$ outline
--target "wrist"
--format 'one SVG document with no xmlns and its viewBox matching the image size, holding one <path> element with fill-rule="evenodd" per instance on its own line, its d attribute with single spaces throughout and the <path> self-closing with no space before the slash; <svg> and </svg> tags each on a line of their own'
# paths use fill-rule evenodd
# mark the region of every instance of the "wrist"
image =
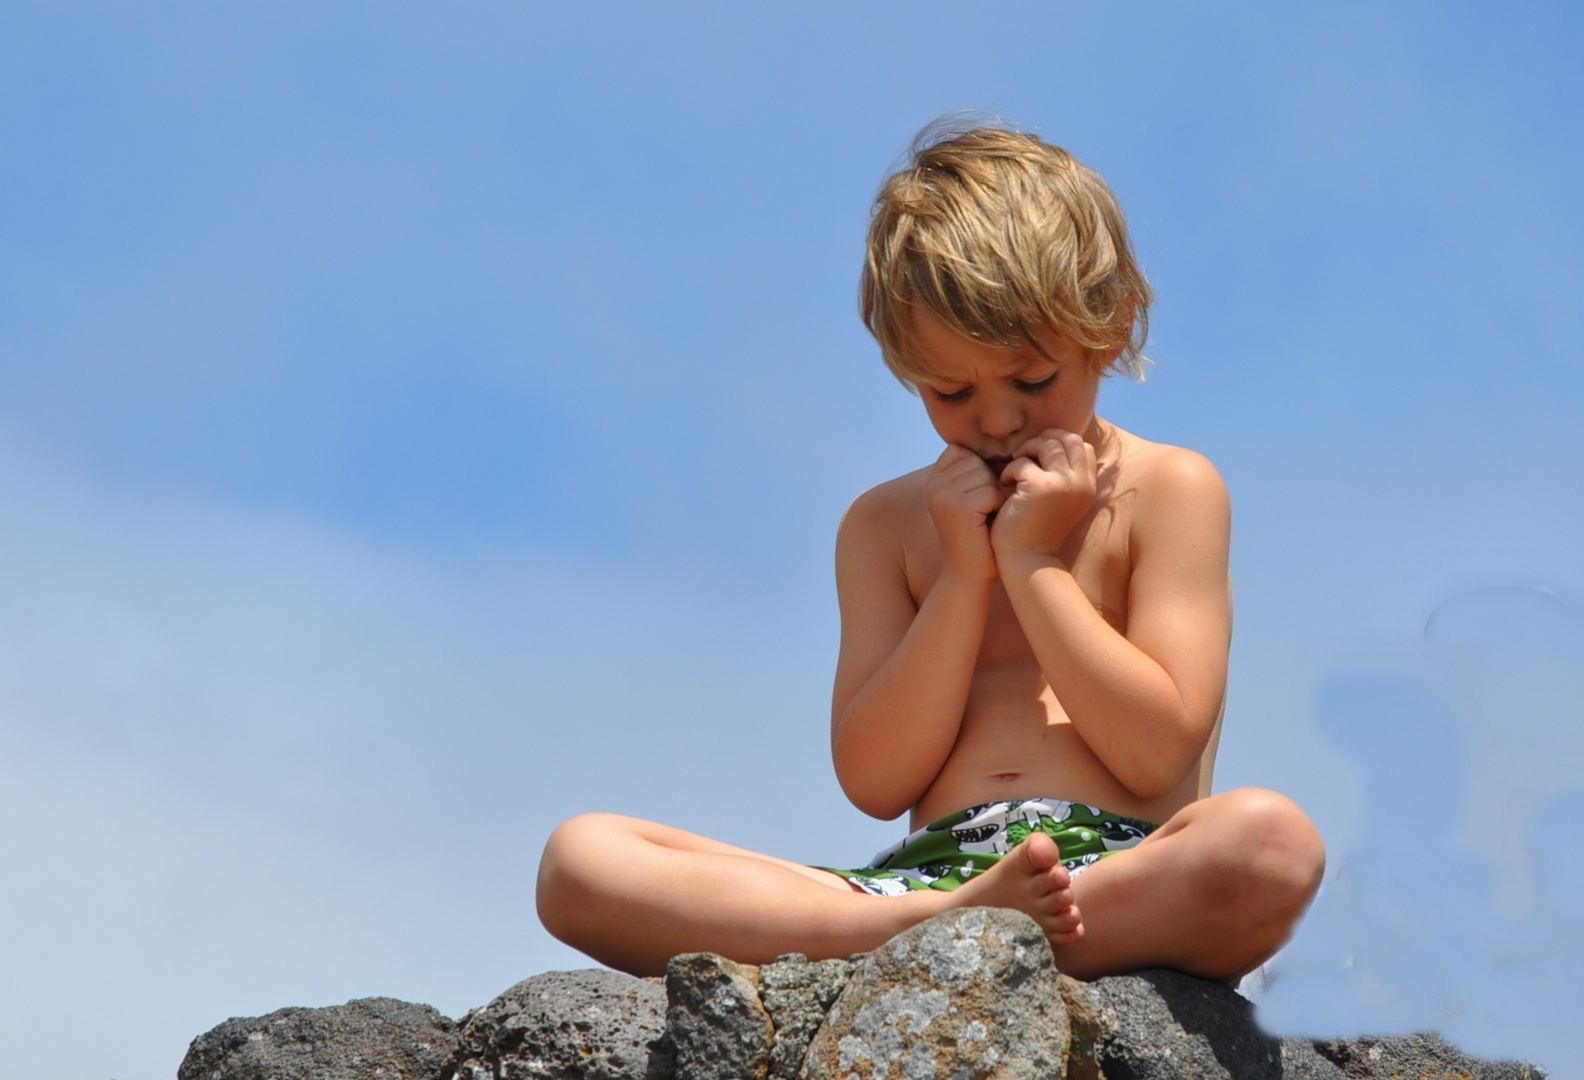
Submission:
<svg viewBox="0 0 1584 1080">
<path fill-rule="evenodd" d="M 998 567 L 992 560 L 986 568 L 963 568 L 955 566 L 949 562 L 944 565 L 938 578 L 931 590 L 931 595 L 943 590 L 950 594 L 976 595 L 981 593 L 987 595 L 992 592 L 999 579 Z"/>
<path fill-rule="evenodd" d="M 1061 557 L 1053 552 L 1034 550 L 1024 550 L 1013 552 L 997 552 L 997 565 L 999 576 L 1003 581 L 1009 578 L 1025 579 L 1042 570 L 1055 570 L 1064 574 L 1071 574 L 1071 569 Z"/>
</svg>

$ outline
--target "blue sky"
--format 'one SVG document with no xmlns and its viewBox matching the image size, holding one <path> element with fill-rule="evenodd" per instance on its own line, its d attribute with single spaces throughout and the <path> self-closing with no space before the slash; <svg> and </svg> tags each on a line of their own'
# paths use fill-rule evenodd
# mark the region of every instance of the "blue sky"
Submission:
<svg viewBox="0 0 1584 1080">
<path fill-rule="evenodd" d="M 638 813 L 809 862 L 864 860 L 897 832 L 846 807 L 829 771 L 825 729 L 837 627 L 829 555 L 837 517 L 854 494 L 939 452 L 919 407 L 885 372 L 853 309 L 863 229 L 875 185 L 917 128 L 951 108 L 990 109 L 1068 147 L 1111 180 L 1157 293 L 1148 383 L 1108 385 L 1101 412 L 1126 428 L 1208 453 L 1233 491 L 1237 629 L 1219 788 L 1262 783 L 1298 798 L 1328 838 L 1332 877 L 1261 1005 L 1268 1024 L 1314 1034 L 1437 1026 L 1484 1052 L 1527 1053 L 1583 1076 L 1584 1062 L 1542 1023 L 1580 995 L 1584 899 L 1578 617 L 1583 589 L 1584 129 L 1580 15 L 1565 5 L 1052 5 L 543 5 L 483 4 L 14 4 L 0 10 L 0 551 L 11 572 L 0 594 L 0 1038 L 15 1069 L 55 1067 L 63 1044 L 83 1077 L 171 1076 L 188 1039 L 227 1017 L 387 993 L 461 1013 L 532 972 L 583 963 L 537 928 L 530 898 L 539 845 L 559 819 L 592 808 Z M 82 1001 L 95 1001 L 95 1035 L 81 1036 Z"/>
</svg>

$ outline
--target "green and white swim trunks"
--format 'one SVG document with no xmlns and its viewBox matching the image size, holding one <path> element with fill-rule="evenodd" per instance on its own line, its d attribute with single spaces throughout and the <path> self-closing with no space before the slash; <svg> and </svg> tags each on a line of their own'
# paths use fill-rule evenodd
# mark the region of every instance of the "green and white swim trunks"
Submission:
<svg viewBox="0 0 1584 1080">
<path fill-rule="evenodd" d="M 1054 838 L 1068 872 L 1075 877 L 1107 855 L 1136 846 L 1157 828 L 1156 824 L 1115 814 L 1095 807 L 1059 799 L 1038 798 L 995 802 L 967 808 L 910 833 L 903 841 L 878 853 L 865 869 L 845 870 L 823 867 L 871 895 L 893 896 L 927 888 L 950 891 L 1000 861 L 1013 847 L 1037 830 Z"/>
</svg>

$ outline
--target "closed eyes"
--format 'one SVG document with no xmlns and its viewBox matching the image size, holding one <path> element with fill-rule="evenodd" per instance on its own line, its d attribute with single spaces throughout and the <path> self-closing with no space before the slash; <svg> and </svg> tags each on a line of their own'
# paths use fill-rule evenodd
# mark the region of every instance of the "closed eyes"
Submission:
<svg viewBox="0 0 1584 1080">
<path fill-rule="evenodd" d="M 1059 370 L 1045 378 L 1034 382 L 1030 382 L 1022 380 L 1014 380 L 1015 387 L 1021 392 L 1028 394 L 1036 394 L 1052 386 L 1057 380 L 1060 373 Z"/>
<path fill-rule="evenodd" d="M 1046 390 L 1056 383 L 1060 373 L 1059 369 L 1046 377 L 1036 381 L 1017 379 L 1011 379 L 1014 388 L 1021 394 L 1036 395 Z M 953 391 L 947 391 L 931 387 L 931 393 L 940 401 L 946 403 L 961 403 L 966 401 L 972 396 L 974 389 L 972 384 Z"/>
</svg>

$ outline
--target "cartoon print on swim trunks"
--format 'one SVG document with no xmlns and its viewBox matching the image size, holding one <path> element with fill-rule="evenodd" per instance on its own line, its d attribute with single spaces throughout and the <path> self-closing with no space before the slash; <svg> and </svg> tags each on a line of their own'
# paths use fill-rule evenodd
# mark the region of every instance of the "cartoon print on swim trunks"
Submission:
<svg viewBox="0 0 1584 1080">
<path fill-rule="evenodd" d="M 867 867 L 855 870 L 828 869 L 865 891 L 878 895 L 898 895 L 924 888 L 952 891 L 973 875 L 990 868 L 1037 829 L 1056 840 L 1065 867 L 1075 877 L 1108 854 L 1135 846 L 1157 828 L 1154 823 L 1123 817 L 1092 806 L 1055 799 L 1029 799 L 981 804 L 952 814 L 911 833 L 904 840 L 877 854 Z"/>
</svg>

